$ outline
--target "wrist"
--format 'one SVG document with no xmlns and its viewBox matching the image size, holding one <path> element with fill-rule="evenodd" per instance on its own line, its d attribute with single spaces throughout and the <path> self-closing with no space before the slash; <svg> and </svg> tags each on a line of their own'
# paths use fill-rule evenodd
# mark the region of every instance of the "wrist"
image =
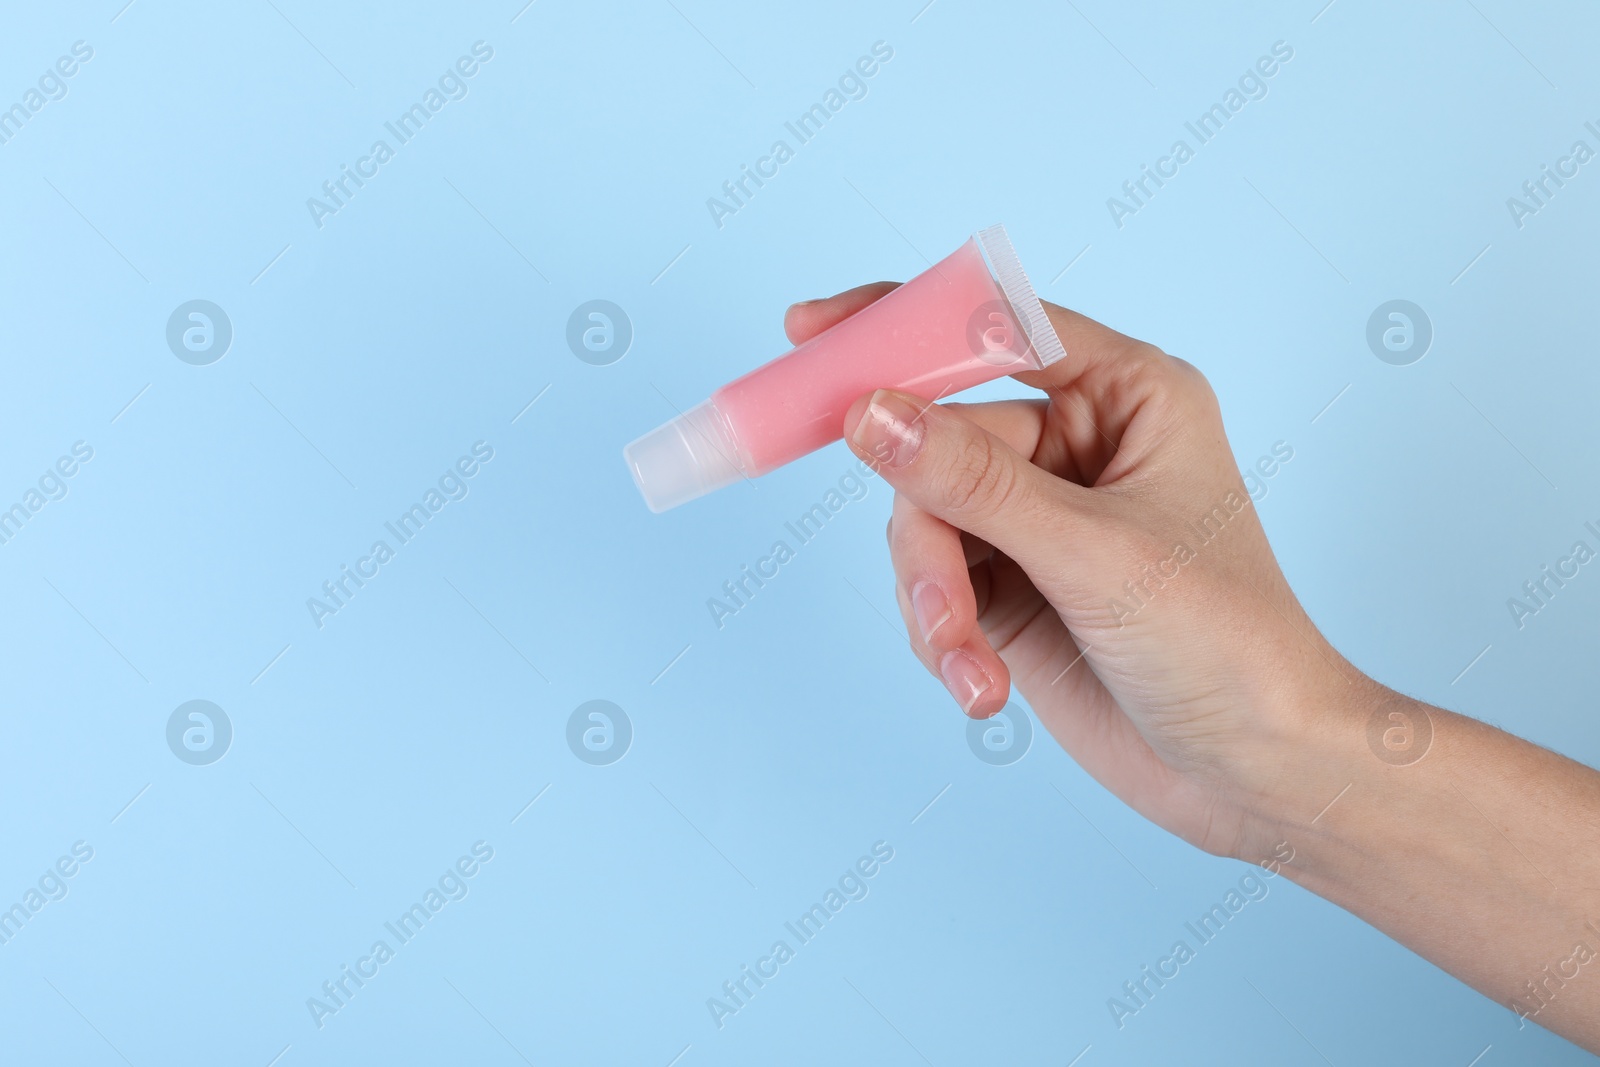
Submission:
<svg viewBox="0 0 1600 1067">
<path fill-rule="evenodd" d="M 1434 721 L 1420 703 L 1405 698 L 1349 667 L 1299 691 L 1275 695 L 1271 733 L 1240 791 L 1241 829 L 1232 858 L 1263 864 L 1271 860 L 1292 865 L 1286 854 L 1299 858 L 1299 872 L 1309 874 L 1308 859 L 1343 850 L 1342 840 L 1352 829 L 1347 820 L 1333 816 L 1354 792 L 1371 799 L 1374 788 L 1389 785 L 1381 771 L 1410 767 L 1423 760 L 1431 746 Z"/>
<path fill-rule="evenodd" d="M 1387 905 L 1368 900 L 1380 886 L 1398 901 L 1416 890 L 1404 872 L 1470 870 L 1484 834 L 1495 832 L 1462 789 L 1477 792 L 1471 782 L 1489 772 L 1474 741 L 1492 728 L 1403 695 L 1359 674 L 1350 680 L 1323 687 L 1298 704 L 1295 731 L 1282 749 L 1270 787 L 1258 795 L 1245 859 L 1254 862 L 1288 853 L 1282 872 L 1312 892 L 1346 906 L 1381 927 Z"/>
</svg>

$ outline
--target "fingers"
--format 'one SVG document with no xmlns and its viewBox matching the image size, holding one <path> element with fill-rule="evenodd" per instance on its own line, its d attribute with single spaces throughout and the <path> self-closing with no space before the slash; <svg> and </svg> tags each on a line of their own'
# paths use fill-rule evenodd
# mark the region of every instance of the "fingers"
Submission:
<svg viewBox="0 0 1600 1067">
<path fill-rule="evenodd" d="M 853 451 L 873 464 L 883 478 L 921 510 L 951 526 L 969 532 L 1008 555 L 1037 580 L 1061 571 L 1064 557 L 1075 558 L 1075 553 L 1062 553 L 1061 543 L 1081 532 L 1089 491 L 1048 474 L 1011 447 L 1007 442 L 961 414 L 898 392 L 879 390 L 854 402 L 846 415 L 844 431 Z"/>
<path fill-rule="evenodd" d="M 1067 384 L 1087 374 L 1106 371 L 1119 372 L 1135 369 L 1157 369 L 1170 359 L 1156 347 L 1123 334 L 1081 314 L 1047 302 L 1041 302 L 1066 354 L 1065 358 L 1045 369 L 1015 375 L 1020 380 L 1039 389 Z"/>
<path fill-rule="evenodd" d="M 914 652 L 930 672 L 941 681 L 964 712 L 973 718 L 987 718 L 1003 708 L 1011 690 L 1010 670 L 978 621 L 988 596 L 989 560 L 995 550 L 987 543 L 918 506 L 907 493 L 897 492 L 887 535 L 896 578 L 896 595 Z M 996 433 L 1000 448 L 1032 449 L 1039 436 L 1042 417 L 1041 405 L 1030 402 L 1001 402 L 978 407 L 958 406 L 956 410 L 982 418 Z M 927 405 L 916 400 L 918 410 Z"/>
<path fill-rule="evenodd" d="M 897 493 L 889 539 L 896 580 L 896 595 L 913 649 L 920 660 L 942 682 L 966 714 L 984 719 L 1004 706 L 1010 688 L 1009 671 L 977 624 L 978 605 L 961 532 L 919 509 Z"/>
<path fill-rule="evenodd" d="M 866 307 L 899 286 L 897 282 L 876 282 L 854 288 L 828 298 L 804 301 L 791 306 L 785 314 L 785 333 L 793 344 L 801 344 Z"/>
<path fill-rule="evenodd" d="M 1076 312 L 1048 302 L 1041 302 L 1067 356 L 1049 368 L 1014 375 L 1023 383 L 1052 394 L 1090 374 L 1106 374 L 1108 382 L 1134 380 L 1150 383 L 1191 384 L 1199 375 L 1191 365 L 1165 354 L 1157 347 L 1124 334 Z M 899 282 L 880 281 L 859 286 L 829 297 L 799 302 L 788 308 L 785 317 L 785 335 L 798 346 L 899 288 Z"/>
<path fill-rule="evenodd" d="M 975 718 L 988 718 L 1005 706 L 1010 691 L 1009 671 L 980 629 L 973 627 L 965 640 L 948 649 L 930 649 L 919 635 L 913 607 L 904 587 L 897 587 L 897 598 L 912 640 L 913 649 L 926 668 L 939 679 L 965 714 Z"/>
<path fill-rule="evenodd" d="M 989 718 L 1004 708 L 1010 693 L 1009 673 L 1004 663 L 981 635 L 976 635 L 960 648 L 941 655 L 938 662 L 940 680 L 969 717 L 977 719 Z"/>
<path fill-rule="evenodd" d="M 1076 353 L 1087 362 L 1101 362 L 1127 356 L 1132 350 L 1152 347 L 1139 340 L 1119 332 L 1097 321 L 1069 309 L 1047 302 L 1042 302 L 1048 318 L 1069 354 Z"/>
<path fill-rule="evenodd" d="M 976 604 L 959 531 L 911 504 L 906 497 L 896 494 L 890 548 L 898 590 L 905 595 L 912 617 L 907 620 L 909 631 L 922 650 L 936 654 L 959 647 L 973 627 L 976 616 Z"/>
<path fill-rule="evenodd" d="M 1119 477 L 1137 464 L 1139 455 L 1122 456 L 1120 465 L 1113 465 L 1113 458 L 1123 443 L 1124 435 L 1141 414 L 1150 414 L 1145 423 L 1191 424 L 1199 420 L 1214 421 L 1215 396 L 1198 368 L 1150 344 L 1131 338 L 1074 312 L 1046 303 L 1045 310 L 1066 351 L 1066 358 L 1042 370 L 1015 374 L 1018 381 L 1047 393 L 1060 412 L 1061 435 L 1039 459 L 1052 469 L 1076 469 L 1083 484 L 1092 484 L 1103 477 Z"/>
<path fill-rule="evenodd" d="M 1041 302 L 1068 355 L 1059 367 L 1018 377 L 1048 377 L 1054 382 L 1067 380 L 1088 369 L 1121 359 L 1137 358 L 1157 352 L 1154 348 L 1073 311 L 1048 302 Z M 800 344 L 876 301 L 899 286 L 897 282 L 880 281 L 859 286 L 825 298 L 802 301 L 790 306 L 785 315 L 785 333 L 793 343 Z"/>
</svg>

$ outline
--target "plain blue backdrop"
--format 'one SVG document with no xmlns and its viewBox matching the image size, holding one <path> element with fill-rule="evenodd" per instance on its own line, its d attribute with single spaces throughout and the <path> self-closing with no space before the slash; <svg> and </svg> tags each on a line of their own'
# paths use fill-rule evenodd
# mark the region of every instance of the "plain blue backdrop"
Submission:
<svg viewBox="0 0 1600 1067">
<path fill-rule="evenodd" d="M 1278 879 L 1121 1029 L 1106 1003 L 1246 873 L 1143 824 L 1041 735 L 1007 766 L 977 759 L 958 711 L 907 651 L 881 535 L 891 495 L 876 479 L 720 628 L 706 604 L 854 467 L 842 445 L 659 517 L 646 512 L 620 460 L 621 445 L 783 348 L 787 303 L 921 270 L 984 225 L 1005 222 L 1041 294 L 1195 361 L 1215 383 L 1241 467 L 1283 442 L 1294 451 L 1257 504 L 1293 586 L 1336 645 L 1374 677 L 1595 763 L 1599 578 L 1585 573 L 1519 630 L 1505 602 L 1596 521 L 1593 325 L 1600 162 L 1519 221 L 1506 204 L 1600 120 L 1592 6 L 1477 0 L 1399 6 L 1361 0 L 1226 5 L 925 1 L 740 5 L 709 0 L 322 5 L 303 0 L 6 5 L 0 41 L 0 108 L 18 103 L 0 151 L 6 242 L 0 265 L 0 507 L 22 502 L 27 520 L 0 548 L 6 707 L 0 907 L 21 901 L 28 916 L 0 950 L 8 1060 L 106 1064 L 562 1063 L 1483 1064 L 1590 1062 L 1339 910 Z M 1131 216 L 1107 207 L 1204 112 L 1280 41 L 1293 58 Z M 1367 345 L 1368 316 L 1395 298 L 1420 306 L 1434 334 L 1420 361 L 1392 366 Z M 196 366 L 167 344 L 168 318 L 188 300 L 213 301 L 232 325 L 227 353 Z M 880 841 L 894 857 L 803 947 L 785 930 Z M 611 300 L 632 327 L 628 349 L 582 360 L 567 343 L 569 315 L 588 300 Z M 879 44 L 893 53 L 806 145 L 785 130 Z M 479 444 L 493 453 L 406 545 L 385 530 Z M 405 944 L 386 930 L 478 844 L 493 852 Z M 783 938 L 795 955 L 720 1028 L 706 1003 Z M 395 553 L 320 626 L 306 604 L 380 539 Z M 730 217 L 706 206 L 782 138 L 794 155 Z M 404 145 L 386 129 L 480 43 L 493 56 L 456 81 Z M 168 719 L 188 700 L 212 701 L 233 731 L 219 760 L 219 734 L 169 745 Z M 306 205 L 382 138 L 394 152 L 331 216 Z M 609 752 L 568 743 L 575 708 L 611 701 Z M 44 885 L 56 898 L 29 912 L 24 897 L 79 841 L 94 857 Z M 94 455 L 35 500 L 25 496 L 78 441 Z M 349 965 L 377 973 L 333 1002 L 322 989 Z M 394 958 L 360 965 L 380 939 Z"/>
</svg>

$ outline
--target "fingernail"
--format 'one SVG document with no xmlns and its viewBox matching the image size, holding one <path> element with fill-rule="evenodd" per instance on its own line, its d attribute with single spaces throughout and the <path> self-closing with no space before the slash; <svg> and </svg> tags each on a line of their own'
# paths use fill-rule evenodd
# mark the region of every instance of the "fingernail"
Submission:
<svg viewBox="0 0 1600 1067">
<path fill-rule="evenodd" d="M 800 308 L 813 306 L 823 301 L 819 298 L 798 301 L 791 305 L 792 308 Z"/>
<path fill-rule="evenodd" d="M 941 679 L 961 707 L 964 713 L 971 714 L 971 710 L 993 684 L 988 674 L 968 655 L 959 651 L 950 651 L 939 660 Z"/>
<path fill-rule="evenodd" d="M 873 393 L 864 412 L 851 432 L 851 441 L 882 465 L 893 467 L 905 466 L 913 459 L 922 446 L 924 434 L 921 418 L 923 412 L 896 394 L 882 389 Z"/>
<path fill-rule="evenodd" d="M 924 580 L 913 585 L 910 597 L 915 617 L 924 643 L 931 642 L 933 634 L 951 618 L 953 613 L 949 601 L 940 587 L 931 581 Z"/>
</svg>

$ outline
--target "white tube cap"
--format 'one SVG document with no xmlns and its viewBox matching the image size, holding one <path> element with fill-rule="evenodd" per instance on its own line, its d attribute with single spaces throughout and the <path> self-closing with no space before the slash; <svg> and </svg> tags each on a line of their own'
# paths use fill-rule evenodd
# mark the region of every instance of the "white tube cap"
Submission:
<svg viewBox="0 0 1600 1067">
<path fill-rule="evenodd" d="M 624 456 L 638 488 L 651 512 L 661 513 L 741 479 L 745 475 L 737 460 L 738 448 L 713 402 L 708 400 L 638 438 L 625 447 Z"/>
</svg>

